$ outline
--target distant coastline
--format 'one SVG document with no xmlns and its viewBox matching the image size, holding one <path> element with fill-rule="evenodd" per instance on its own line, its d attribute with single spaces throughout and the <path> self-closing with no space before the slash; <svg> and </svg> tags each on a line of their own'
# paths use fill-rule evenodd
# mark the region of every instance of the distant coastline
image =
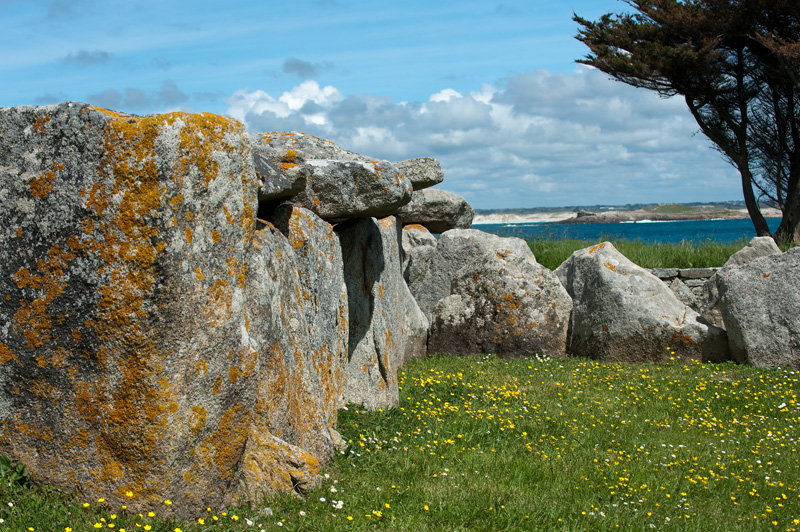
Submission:
<svg viewBox="0 0 800 532">
<path fill-rule="evenodd" d="M 565 224 L 610 223 L 660 221 L 706 220 L 721 219 L 737 219 L 750 218 L 745 207 L 739 208 L 720 208 L 719 204 L 692 205 L 674 204 L 665 204 L 627 210 L 623 208 L 605 208 L 602 212 L 586 209 L 565 208 L 564 210 L 550 209 L 540 212 L 504 210 L 500 212 L 477 211 L 472 225 L 495 224 L 523 224 L 540 223 Z M 781 218 L 781 210 L 773 208 L 762 208 L 762 212 L 766 218 Z"/>
</svg>

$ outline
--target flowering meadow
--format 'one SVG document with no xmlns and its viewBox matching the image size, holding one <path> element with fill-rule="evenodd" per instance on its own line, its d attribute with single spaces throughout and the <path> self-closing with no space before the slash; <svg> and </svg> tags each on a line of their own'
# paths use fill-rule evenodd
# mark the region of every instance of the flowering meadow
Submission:
<svg viewBox="0 0 800 532">
<path fill-rule="evenodd" d="M 210 509 L 192 522 L 159 519 L 157 507 L 148 515 L 104 506 L 102 501 L 81 501 L 46 487 L 12 490 L 1 488 L 0 529 L 17 531 L 150 530 L 154 531 L 251 530 L 333 531 L 346 530 L 509 530 L 532 531 L 673 530 L 677 531 L 800 530 L 800 453 L 797 440 L 800 423 L 800 372 L 784 369 L 767 370 L 729 364 L 713 365 L 677 360 L 656 364 L 613 364 L 583 359 L 503 359 L 487 356 L 458 358 L 433 357 L 400 368 L 401 406 L 371 413 L 351 405 L 340 413 L 339 429 L 348 445 L 326 469 L 322 484 L 304 497 L 274 496 L 240 509 Z"/>
</svg>

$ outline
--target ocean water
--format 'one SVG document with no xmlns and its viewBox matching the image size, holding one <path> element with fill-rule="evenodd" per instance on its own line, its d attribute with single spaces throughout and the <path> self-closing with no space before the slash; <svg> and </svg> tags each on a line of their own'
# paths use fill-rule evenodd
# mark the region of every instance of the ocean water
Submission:
<svg viewBox="0 0 800 532">
<path fill-rule="evenodd" d="M 638 240 L 655 243 L 677 243 L 683 241 L 697 242 L 710 240 L 722 243 L 727 243 L 750 239 L 756 235 L 750 219 L 727 219 L 725 220 L 698 220 L 684 221 L 569 224 L 535 223 L 513 224 L 474 224 L 473 228 L 502 236 L 513 236 L 529 239 L 543 238 L 552 239 L 574 239 L 594 241 L 603 240 Z M 767 222 L 772 232 L 780 225 L 780 218 L 769 218 Z"/>
</svg>

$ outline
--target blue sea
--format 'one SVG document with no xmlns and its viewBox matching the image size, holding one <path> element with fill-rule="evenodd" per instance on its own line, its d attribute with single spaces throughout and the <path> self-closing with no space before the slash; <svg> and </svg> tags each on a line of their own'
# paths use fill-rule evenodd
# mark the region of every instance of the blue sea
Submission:
<svg viewBox="0 0 800 532">
<path fill-rule="evenodd" d="M 709 240 L 726 243 L 752 239 L 755 235 L 751 219 L 742 219 L 674 221 L 662 222 L 639 222 L 572 224 L 533 223 L 515 224 L 474 224 L 473 228 L 502 236 L 513 236 L 529 239 L 543 238 L 552 239 L 574 239 L 594 241 L 603 240 L 637 240 L 654 243 L 677 243 L 683 241 L 699 242 Z M 780 225 L 780 218 L 768 218 L 767 222 L 773 233 Z"/>
</svg>

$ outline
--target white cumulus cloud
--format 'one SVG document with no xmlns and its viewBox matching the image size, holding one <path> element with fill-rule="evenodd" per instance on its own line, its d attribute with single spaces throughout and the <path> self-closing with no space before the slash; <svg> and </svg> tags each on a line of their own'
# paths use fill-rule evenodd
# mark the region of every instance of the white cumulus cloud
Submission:
<svg viewBox="0 0 800 532">
<path fill-rule="evenodd" d="M 245 123 L 251 131 L 295 130 L 323 136 L 350 150 L 390 160 L 429 156 L 439 159 L 445 172 L 445 181 L 440 187 L 464 195 L 476 208 L 509 208 L 514 207 L 726 200 L 739 198 L 736 174 L 711 148 L 680 99 L 664 100 L 643 89 L 635 89 L 609 79 L 599 71 L 583 66 L 568 74 L 553 74 L 544 69 L 513 76 L 466 94 L 444 87 L 423 102 L 394 102 L 391 98 L 372 95 L 343 95 L 337 88 L 308 80 L 276 97 L 261 90 L 236 92 L 228 100 L 228 114 Z"/>
</svg>

